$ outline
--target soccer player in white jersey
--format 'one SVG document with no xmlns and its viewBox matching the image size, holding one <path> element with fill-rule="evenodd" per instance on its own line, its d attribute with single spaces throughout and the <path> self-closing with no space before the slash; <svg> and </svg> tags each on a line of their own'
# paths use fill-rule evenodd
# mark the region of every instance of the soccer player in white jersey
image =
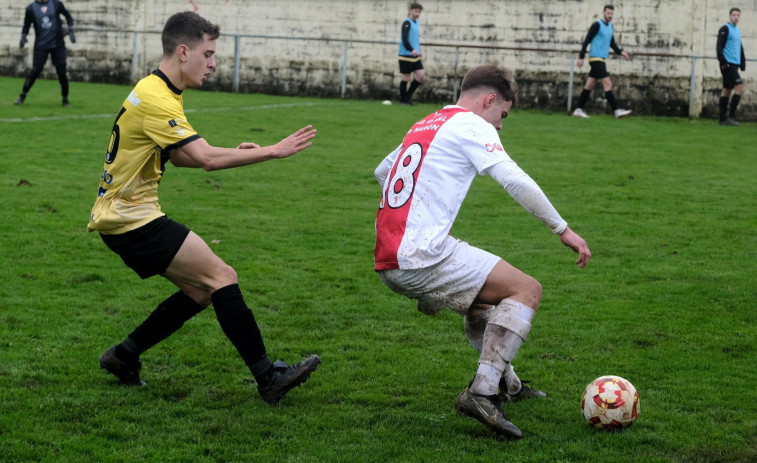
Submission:
<svg viewBox="0 0 757 463">
<path fill-rule="evenodd" d="M 524 208 L 558 234 L 562 243 L 578 253 L 577 265 L 584 268 L 592 255 L 584 239 L 570 229 L 538 186 L 506 153 L 497 134 L 517 98 L 517 87 L 504 70 L 493 66 L 482 66 L 472 70 L 464 77 L 458 102 L 433 113 L 411 127 L 400 146 L 387 156 L 375 170 L 376 178 L 383 188 L 376 223 L 375 269 L 382 280 L 393 291 L 416 300 L 419 311 L 431 315 L 447 307 L 463 315 L 466 335 L 480 354 L 479 365 L 472 382 L 456 399 L 456 410 L 479 421 L 500 435 L 511 438 L 521 438 L 523 433 L 509 419 L 501 407 L 501 402 L 546 395 L 523 384 L 512 369 L 512 361 L 528 334 L 542 295 L 541 284 L 499 257 L 450 236 L 449 232 L 473 179 L 479 174 L 492 176 Z"/>
<path fill-rule="evenodd" d="M 243 166 L 293 155 L 311 146 L 316 131 L 310 126 L 304 127 L 274 145 L 262 147 L 254 143 L 241 143 L 236 149 L 210 146 L 189 123 L 183 109 L 183 90 L 201 86 L 215 69 L 214 55 L 220 28 L 194 13 L 188 11 L 172 15 L 165 24 L 162 34 L 163 56 L 158 69 L 138 83 L 123 103 L 113 126 L 97 195 L 88 226 L 89 231 L 98 231 L 106 245 L 142 278 L 160 275 L 173 283 L 180 290 L 160 303 L 150 315 L 120 343 L 109 348 L 100 356 L 100 366 L 126 384 L 142 385 L 140 355 L 182 327 L 185 322 L 212 304 L 222 330 L 235 347 L 255 378 L 261 398 L 270 403 L 278 403 L 289 390 L 305 381 L 321 361 L 317 355 L 310 356 L 298 364 L 290 365 L 282 361 L 270 362 L 258 325 L 242 296 L 235 270 L 215 255 L 203 239 L 183 225 L 166 217 L 158 202 L 158 186 L 168 162 L 177 167 L 202 168 L 209 171 Z"/>
</svg>

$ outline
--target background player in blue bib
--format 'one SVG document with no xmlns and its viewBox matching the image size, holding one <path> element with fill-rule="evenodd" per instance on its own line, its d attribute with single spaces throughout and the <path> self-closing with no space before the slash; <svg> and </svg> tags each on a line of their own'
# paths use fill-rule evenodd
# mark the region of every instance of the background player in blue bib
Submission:
<svg viewBox="0 0 757 463">
<path fill-rule="evenodd" d="M 719 31 L 716 48 L 717 55 L 723 80 L 723 87 L 719 103 L 719 125 L 736 126 L 739 125 L 735 118 L 735 113 L 744 90 L 744 83 L 737 69 L 745 70 L 745 55 L 741 40 L 741 35 L 738 26 L 741 12 L 739 8 L 731 8 L 729 15 L 729 22 L 722 26 Z M 728 105 L 732 90 L 734 94 L 730 101 L 730 112 L 728 112 Z"/>
<path fill-rule="evenodd" d="M 423 9 L 422 5 L 418 3 L 412 3 L 409 8 L 408 16 L 402 24 L 401 33 L 401 38 L 399 44 L 398 57 L 401 76 L 401 81 L 399 91 L 399 99 L 401 104 L 409 105 L 413 105 L 412 95 L 425 79 L 425 73 L 421 59 L 420 32 L 420 27 L 418 21 Z"/>
<path fill-rule="evenodd" d="M 590 46 L 589 56 L 590 72 L 576 108 L 573 113 L 573 117 L 589 118 L 583 109 L 589 99 L 591 93 L 598 80 L 603 84 L 606 99 L 612 108 L 617 119 L 628 115 L 633 111 L 626 109 L 620 109 L 612 90 L 612 82 L 606 67 L 606 62 L 610 48 L 624 59 L 629 59 L 628 53 L 622 50 L 615 42 L 612 21 L 614 14 L 614 5 L 605 5 L 603 12 L 603 18 L 592 24 L 583 43 L 577 65 L 582 68 L 587 47 Z"/>
</svg>

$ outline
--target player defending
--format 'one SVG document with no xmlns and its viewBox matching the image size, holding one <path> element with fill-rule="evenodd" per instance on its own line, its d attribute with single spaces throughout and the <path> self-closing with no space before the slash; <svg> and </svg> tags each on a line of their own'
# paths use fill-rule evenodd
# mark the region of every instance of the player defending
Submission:
<svg viewBox="0 0 757 463">
<path fill-rule="evenodd" d="M 399 65 L 401 76 L 400 91 L 399 99 L 401 104 L 410 105 L 414 104 L 412 96 L 417 89 L 425 80 L 425 73 L 421 59 L 420 36 L 420 28 L 418 21 L 423 9 L 422 5 L 418 3 L 412 3 L 410 6 L 408 16 L 402 24 L 401 33 L 401 39 L 399 43 Z M 408 89 L 408 82 L 410 85 Z"/>
<path fill-rule="evenodd" d="M 606 67 L 606 60 L 609 54 L 610 47 L 625 60 L 629 59 L 628 53 L 619 48 L 615 41 L 612 21 L 614 14 L 614 5 L 605 5 L 603 12 L 603 18 L 592 24 L 583 43 L 579 58 L 577 63 L 579 68 L 583 66 L 587 46 L 590 46 L 589 56 L 590 72 L 579 100 L 577 107 L 572 114 L 574 117 L 589 118 L 583 109 L 587 103 L 598 79 L 602 83 L 606 98 L 613 110 L 615 118 L 622 118 L 628 115 L 633 111 L 626 109 L 620 109 L 612 90 L 612 82 Z"/>
<path fill-rule="evenodd" d="M 209 145 L 188 122 L 183 109 L 183 90 L 201 86 L 216 67 L 214 56 L 219 28 L 193 12 L 182 12 L 169 17 L 162 32 L 163 56 L 158 70 L 141 80 L 123 103 L 114 123 L 98 193 L 88 226 L 89 231 L 98 231 L 106 245 L 142 278 L 160 275 L 176 285 L 180 290 L 159 304 L 153 313 L 121 343 L 106 350 L 100 357 L 100 366 L 127 384 L 140 385 L 141 354 L 176 331 L 188 320 L 212 304 L 222 330 L 236 348 L 255 378 L 262 398 L 269 403 L 278 403 L 289 390 L 305 381 L 321 361 L 315 354 L 296 365 L 269 361 L 261 334 L 252 313 L 243 300 L 235 270 L 217 257 L 202 239 L 183 225 L 168 219 L 158 204 L 157 189 L 167 162 L 177 167 L 202 168 L 208 171 L 242 166 L 290 156 L 309 147 L 316 131 L 308 125 L 273 146 L 261 147 L 254 143 L 243 142 L 236 148 L 222 148 Z"/>
<path fill-rule="evenodd" d="M 587 243 L 570 229 L 535 182 L 506 154 L 497 133 L 518 97 L 516 83 L 508 78 L 504 70 L 491 66 L 472 69 L 464 78 L 458 102 L 431 114 L 411 127 L 400 146 L 387 156 L 374 172 L 383 188 L 376 223 L 375 269 L 383 282 L 392 290 L 417 301 L 418 310 L 426 314 L 433 314 L 447 307 L 465 317 L 466 334 L 480 353 L 478 369 L 472 382 L 456 399 L 456 410 L 476 419 L 499 434 L 512 438 L 522 438 L 522 432 L 509 419 L 501 408 L 501 399 L 512 400 L 545 395 L 526 387 L 513 372 L 511 363 L 528 334 L 542 295 L 541 283 L 494 255 L 454 238 L 448 234 L 470 186 L 477 173 L 494 177 L 520 205 L 559 235 L 561 242 L 579 254 L 577 264 L 584 268 L 591 256 Z"/>
<path fill-rule="evenodd" d="M 746 62 L 744 50 L 742 45 L 740 32 L 738 25 L 740 18 L 740 9 L 732 8 L 729 13 L 729 21 L 719 30 L 716 49 L 723 81 L 723 87 L 719 103 L 719 125 L 738 126 L 735 115 L 741 96 L 744 91 L 744 83 L 738 72 L 738 67 L 744 72 Z M 730 113 L 728 111 L 729 98 L 733 90 L 734 94 L 730 101 Z"/>
</svg>

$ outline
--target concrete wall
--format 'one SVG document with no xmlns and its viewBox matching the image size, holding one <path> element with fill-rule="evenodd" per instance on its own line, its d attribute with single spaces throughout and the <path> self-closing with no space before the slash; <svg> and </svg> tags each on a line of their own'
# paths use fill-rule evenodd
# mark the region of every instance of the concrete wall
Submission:
<svg viewBox="0 0 757 463">
<path fill-rule="evenodd" d="M 259 1 L 231 0 L 167 0 L 159 3 L 146 0 L 65 0 L 65 4 L 77 20 L 79 42 L 69 46 L 69 76 L 74 80 L 99 82 L 128 83 L 156 68 L 161 52 L 158 33 L 138 33 L 135 47 L 134 34 L 115 30 L 159 31 L 168 15 L 191 8 L 221 26 L 223 35 L 218 43 L 218 69 L 208 87 L 228 89 L 232 87 L 235 41 L 232 34 L 260 35 L 279 38 L 241 37 L 240 92 L 340 96 L 345 45 L 348 40 L 346 97 L 383 99 L 394 98 L 399 80 L 396 56 L 400 25 L 407 13 L 406 1 L 331 0 Z M 600 17 L 605 0 L 483 0 L 461 1 L 425 1 L 421 20 L 424 63 L 429 80 L 418 92 L 418 100 L 451 102 L 466 70 L 479 64 L 494 63 L 511 68 L 522 89 L 520 106 L 566 111 L 571 64 L 591 23 Z M 615 2 L 615 38 L 633 57 L 629 62 L 613 58 L 607 62 L 619 102 L 637 113 L 682 116 L 689 115 L 691 55 L 714 57 L 717 31 L 727 19 L 732 0 L 628 0 Z M 17 45 L 26 2 L 0 0 L 0 75 L 24 76 L 31 62 L 30 46 L 20 51 Z M 716 59 L 697 60 L 692 113 L 711 118 L 716 110 L 721 81 Z M 757 0 L 742 0 L 742 39 L 748 57 L 757 57 Z M 742 76 L 748 85 L 740 109 L 741 116 L 757 119 L 757 98 L 753 97 L 757 62 L 750 62 Z M 576 69 L 572 98 L 577 99 L 589 68 Z M 595 90 L 589 112 L 607 110 L 602 90 Z M 52 66 L 48 65 L 44 77 L 55 78 Z M 312 40 L 287 40 L 282 37 L 308 38 Z"/>
</svg>

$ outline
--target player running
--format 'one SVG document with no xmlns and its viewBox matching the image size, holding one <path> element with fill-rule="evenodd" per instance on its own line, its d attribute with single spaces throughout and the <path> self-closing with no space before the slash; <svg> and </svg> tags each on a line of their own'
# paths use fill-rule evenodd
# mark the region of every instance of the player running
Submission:
<svg viewBox="0 0 757 463">
<path fill-rule="evenodd" d="M 100 366 L 127 384 L 142 385 L 140 355 L 182 327 L 185 322 L 212 304 L 222 330 L 235 347 L 255 378 L 261 398 L 270 403 L 277 403 L 294 387 L 305 382 L 321 361 L 316 354 L 295 365 L 269 360 L 260 331 L 252 313 L 243 300 L 235 270 L 216 256 L 203 239 L 181 224 L 167 218 L 158 203 L 158 185 L 168 162 L 177 167 L 203 168 L 208 171 L 243 166 L 293 155 L 311 146 L 316 131 L 307 125 L 273 146 L 261 147 L 254 143 L 242 143 L 236 148 L 222 148 L 209 145 L 188 122 L 183 109 L 182 90 L 201 86 L 215 69 L 214 57 L 219 28 L 193 12 L 182 12 L 169 17 L 162 32 L 163 57 L 158 69 L 140 81 L 124 102 L 114 124 L 96 199 L 88 226 L 89 231 L 98 231 L 106 245 L 142 278 L 160 275 L 176 285 L 180 290 L 159 304 L 152 314 L 121 343 L 106 350 L 100 357 Z"/>
</svg>

